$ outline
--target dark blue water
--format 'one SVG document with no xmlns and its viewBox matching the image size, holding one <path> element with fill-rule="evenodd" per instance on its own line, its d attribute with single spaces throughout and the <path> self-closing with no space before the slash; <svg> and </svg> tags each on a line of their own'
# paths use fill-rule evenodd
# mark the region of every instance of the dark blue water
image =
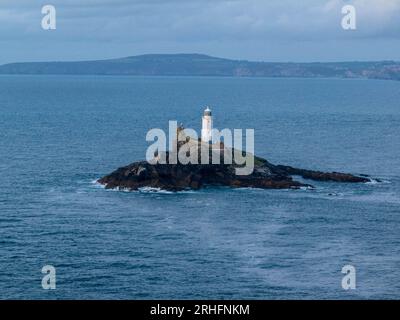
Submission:
<svg viewBox="0 0 400 320">
<path fill-rule="evenodd" d="M 305 299 L 400 298 L 400 82 L 359 80 L 97 77 L 52 76 L 0 76 L 0 298 L 71 299 L 224 298 L 279 299 L 298 298 Z M 176 120 L 199 131 L 201 113 L 205 105 L 213 106 L 215 125 L 220 128 L 255 128 L 256 153 L 274 162 L 312 169 L 370 174 L 384 182 L 368 184 L 315 183 L 317 190 L 299 190 L 209 189 L 175 194 L 107 191 L 93 184 L 94 180 L 121 166 L 145 158 L 147 130 L 156 127 L 167 128 L 169 120 Z M 47 291 L 41 288 L 41 268 L 49 263 L 57 268 L 57 290 Z M 344 291 L 341 286 L 341 268 L 350 263 L 357 269 L 357 290 Z"/>
</svg>

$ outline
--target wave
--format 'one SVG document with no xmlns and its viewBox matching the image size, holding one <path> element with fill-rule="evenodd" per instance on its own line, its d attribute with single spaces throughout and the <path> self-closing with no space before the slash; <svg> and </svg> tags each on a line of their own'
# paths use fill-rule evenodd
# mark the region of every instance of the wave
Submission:
<svg viewBox="0 0 400 320">
<path fill-rule="evenodd" d="M 144 187 L 140 188 L 137 190 L 132 190 L 128 188 L 114 187 L 116 188 L 106 189 L 106 186 L 98 182 L 98 179 L 96 179 L 91 181 L 91 184 L 96 188 L 103 189 L 107 191 L 127 192 L 138 193 L 136 192 L 143 193 L 151 193 L 164 194 L 168 194 L 195 193 L 195 191 L 194 190 L 190 190 L 176 191 L 176 192 L 154 187 Z"/>
<path fill-rule="evenodd" d="M 102 184 L 98 182 L 98 179 L 94 179 L 96 180 L 92 180 L 91 183 L 93 186 L 100 188 L 105 189 L 105 185 Z"/>
<path fill-rule="evenodd" d="M 226 187 L 233 190 L 243 191 L 250 190 L 263 190 L 265 189 L 253 187 L 242 187 L 232 188 Z"/>
<path fill-rule="evenodd" d="M 310 190 L 315 190 L 316 188 L 315 187 L 307 186 L 302 186 L 298 189 L 301 190 L 305 191 Z"/>
<path fill-rule="evenodd" d="M 174 191 L 166 190 L 161 188 L 149 187 L 143 187 L 138 189 L 138 191 L 141 193 L 148 193 L 167 194 L 189 194 L 199 192 L 196 190 L 188 190 Z"/>
<path fill-rule="evenodd" d="M 368 185 L 372 185 L 383 184 L 389 184 L 392 182 L 388 180 L 375 179 L 371 178 L 370 179 L 369 177 L 370 181 L 365 183 Z"/>
<path fill-rule="evenodd" d="M 170 194 L 174 194 L 174 192 L 166 190 L 164 190 L 160 188 L 148 187 L 143 187 L 138 189 L 138 191 L 142 193 L 153 193 Z"/>
<path fill-rule="evenodd" d="M 98 179 L 94 179 L 96 180 L 92 180 L 91 183 L 95 188 L 103 189 L 107 191 L 115 191 L 126 192 L 130 192 L 131 190 L 127 188 L 122 188 L 118 187 L 114 188 L 106 189 L 106 186 L 98 182 Z"/>
</svg>

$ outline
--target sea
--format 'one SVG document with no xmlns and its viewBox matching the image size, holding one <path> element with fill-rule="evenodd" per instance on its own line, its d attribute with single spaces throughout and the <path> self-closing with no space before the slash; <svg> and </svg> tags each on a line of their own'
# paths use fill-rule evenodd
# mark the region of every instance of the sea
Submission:
<svg viewBox="0 0 400 320">
<path fill-rule="evenodd" d="M 0 84 L 0 299 L 400 299 L 400 82 L 375 80 L 335 79 L 193 77 L 73 76 L 15 76 L 1 75 Z M 207 105 L 212 107 L 215 128 L 255 129 L 255 153 L 273 163 L 308 169 L 371 175 L 371 182 L 358 184 L 307 181 L 315 189 L 285 190 L 237 189 L 210 187 L 197 191 L 171 192 L 149 189 L 131 192 L 104 189 L 95 180 L 122 166 L 144 159 L 149 144 L 146 140 L 147 131 L 154 128 L 168 129 L 168 121 L 174 120 L 200 132 L 202 112 Z M 44 290 L 42 267 L 51 265 L 55 268 L 56 289 Z M 354 289 L 342 285 L 348 275 L 341 272 L 349 265 L 354 267 Z"/>
</svg>

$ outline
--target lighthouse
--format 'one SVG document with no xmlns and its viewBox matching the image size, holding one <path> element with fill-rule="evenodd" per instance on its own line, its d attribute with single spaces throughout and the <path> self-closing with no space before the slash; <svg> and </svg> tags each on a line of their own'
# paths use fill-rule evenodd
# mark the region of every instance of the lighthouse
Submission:
<svg viewBox="0 0 400 320">
<path fill-rule="evenodd" d="M 209 107 L 207 107 L 204 111 L 202 119 L 202 123 L 201 138 L 202 142 L 209 143 L 211 142 L 212 144 L 212 115 L 211 111 Z"/>
</svg>

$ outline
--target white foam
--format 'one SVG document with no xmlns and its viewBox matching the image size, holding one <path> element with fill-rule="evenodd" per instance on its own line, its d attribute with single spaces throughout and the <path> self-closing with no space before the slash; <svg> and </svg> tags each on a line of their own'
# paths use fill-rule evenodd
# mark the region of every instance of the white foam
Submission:
<svg viewBox="0 0 400 320">
<path fill-rule="evenodd" d="M 99 178 L 91 181 L 91 184 L 96 188 L 105 189 L 106 191 L 123 192 L 131 192 L 150 193 L 167 194 L 188 193 L 194 193 L 197 191 L 191 190 L 187 190 L 179 191 L 175 192 L 153 187 L 144 187 L 140 188 L 137 190 L 132 190 L 128 188 L 119 187 L 111 188 L 107 189 L 106 186 L 98 182 Z"/>
<path fill-rule="evenodd" d="M 105 185 L 102 184 L 97 181 L 100 179 L 94 179 L 96 180 L 92 180 L 91 183 L 94 187 L 99 188 L 105 189 Z"/>
<path fill-rule="evenodd" d="M 370 181 L 365 183 L 369 185 L 385 184 L 390 184 L 391 182 L 392 181 L 385 180 L 381 180 L 379 181 L 375 179 L 371 178 L 370 179 L 369 177 Z"/>
<path fill-rule="evenodd" d="M 261 188 L 251 187 L 238 187 L 236 188 L 232 188 L 232 190 L 242 191 L 246 191 L 247 189 L 247 191 L 251 190 L 249 191 L 254 190 L 265 190 Z"/>
<path fill-rule="evenodd" d="M 148 193 L 167 194 L 179 194 L 194 193 L 197 191 L 193 190 L 187 190 L 175 191 L 171 191 L 159 188 L 151 187 L 142 187 L 138 189 L 139 192 L 144 193 Z"/>
<path fill-rule="evenodd" d="M 298 189 L 303 190 L 314 190 L 316 189 L 310 186 L 302 186 Z"/>
<path fill-rule="evenodd" d="M 328 196 L 333 197 L 342 197 L 345 195 L 342 193 L 335 192 L 331 192 L 327 194 Z"/>
<path fill-rule="evenodd" d="M 161 189 L 162 188 L 146 187 L 142 187 L 138 189 L 140 191 L 138 192 L 147 193 L 154 193 L 169 194 L 173 194 L 174 192 Z"/>
<path fill-rule="evenodd" d="M 98 182 L 98 179 L 91 181 L 91 183 L 95 188 L 104 189 L 107 191 L 112 191 L 125 192 L 129 192 L 132 191 L 128 188 L 124 188 L 118 187 L 106 189 L 106 185 L 104 185 Z"/>
</svg>

